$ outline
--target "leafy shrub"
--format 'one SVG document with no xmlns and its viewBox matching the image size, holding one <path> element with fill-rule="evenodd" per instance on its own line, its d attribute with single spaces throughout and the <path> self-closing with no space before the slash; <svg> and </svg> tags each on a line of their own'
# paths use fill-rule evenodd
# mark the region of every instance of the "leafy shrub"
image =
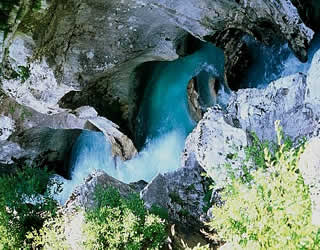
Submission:
<svg viewBox="0 0 320 250">
<path fill-rule="evenodd" d="M 22 247 L 25 242 L 27 232 L 32 230 L 41 228 L 44 220 L 54 214 L 56 210 L 56 203 L 52 198 L 52 194 L 47 187 L 53 185 L 53 183 L 50 179 L 50 175 L 46 169 L 41 169 L 34 167 L 24 167 L 16 174 L 12 175 L 0 176 L 0 249 L 16 249 Z"/>
<path fill-rule="evenodd" d="M 61 214 L 60 216 L 53 218 L 47 219 L 44 223 L 43 227 L 39 230 L 35 230 L 32 232 L 27 233 L 27 237 L 30 241 L 33 248 L 33 249 L 37 249 L 42 248 L 40 249 L 61 250 L 66 250 L 70 249 L 70 245 L 67 242 L 66 236 L 65 233 L 65 220 L 64 218 Z"/>
<path fill-rule="evenodd" d="M 214 206 L 213 211 L 214 218 L 209 224 L 210 228 L 217 230 L 219 237 L 224 240 L 232 244 L 234 248 L 249 249 L 320 249 L 320 230 L 311 224 L 311 204 L 308 187 L 304 183 L 303 179 L 297 167 L 298 160 L 303 150 L 303 145 L 297 149 L 292 148 L 292 144 L 286 140 L 283 143 L 283 134 L 278 121 L 276 127 L 278 142 L 276 146 L 270 149 L 270 145 L 260 143 L 264 148 L 249 150 L 254 158 L 254 162 L 259 165 L 257 170 L 250 174 L 252 178 L 248 182 L 241 179 L 237 179 L 233 178 L 232 183 L 222 192 L 222 197 L 225 202 L 223 206 Z M 263 163 L 259 151 L 263 152 Z"/>
<path fill-rule="evenodd" d="M 136 194 L 133 194 L 126 199 L 122 198 L 117 190 L 110 188 L 103 190 L 102 187 L 97 187 L 96 192 L 96 202 L 97 206 L 86 213 L 86 221 L 85 230 L 87 239 L 86 240 L 85 245 L 87 249 L 159 249 L 164 243 L 167 236 L 165 223 L 159 217 L 148 212 L 145 208 L 143 203 Z"/>
</svg>

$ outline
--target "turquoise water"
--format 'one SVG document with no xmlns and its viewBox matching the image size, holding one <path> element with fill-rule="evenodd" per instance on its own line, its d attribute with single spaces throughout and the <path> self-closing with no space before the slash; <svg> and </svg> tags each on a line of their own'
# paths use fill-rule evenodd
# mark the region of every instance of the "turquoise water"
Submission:
<svg viewBox="0 0 320 250">
<path fill-rule="evenodd" d="M 187 94 L 187 86 L 190 79 L 201 71 L 205 71 L 210 75 L 217 77 L 222 82 L 223 77 L 224 57 L 223 51 L 209 44 L 204 44 L 202 49 L 189 56 L 170 62 L 159 62 L 150 73 L 152 74 L 146 88 L 140 110 L 137 117 L 137 132 L 143 145 L 142 149 L 136 157 L 129 161 L 123 162 L 118 159 L 116 161 L 111 155 L 111 148 L 110 144 L 101 133 L 89 131 L 84 131 L 79 137 L 73 148 L 70 165 L 72 170 L 72 180 L 65 180 L 63 185 L 64 191 L 60 196 L 59 200 L 63 203 L 67 199 L 74 187 L 82 182 L 84 178 L 95 169 L 101 169 L 105 171 L 110 175 L 126 183 L 142 180 L 149 181 L 159 173 L 163 173 L 174 170 L 180 167 L 180 156 L 184 147 L 184 143 L 187 135 L 196 125 L 188 113 Z"/>
<path fill-rule="evenodd" d="M 206 83 L 209 75 L 217 77 L 221 83 L 223 78 L 224 55 L 222 51 L 209 44 L 205 44 L 202 49 L 189 56 L 170 62 L 158 62 L 152 70 L 150 80 L 147 85 L 137 118 L 137 131 L 142 147 L 141 151 L 134 159 L 124 162 L 111 156 L 111 146 L 102 133 L 89 131 L 84 131 L 79 137 L 73 148 L 70 165 L 72 170 L 72 180 L 64 180 L 64 191 L 59 198 L 62 203 L 66 200 L 75 186 L 79 184 L 95 169 L 102 169 L 112 176 L 126 183 L 142 180 L 149 181 L 159 173 L 163 173 L 174 170 L 180 167 L 180 158 L 184 145 L 186 137 L 196 124 L 191 118 L 188 112 L 187 98 L 186 91 L 189 80 L 201 72 L 199 76 L 199 91 L 203 102 L 210 106 L 213 102 L 210 98 L 207 85 L 202 86 L 201 82 Z M 303 64 L 298 61 L 290 50 L 287 45 L 275 45 L 270 48 L 249 40 L 250 48 L 254 56 L 254 62 L 242 83 L 243 87 L 265 87 L 271 81 L 283 76 L 298 72 L 307 72 L 314 53 L 320 46 L 320 39 L 318 35 L 311 46 L 308 63 Z M 218 101 L 225 105 L 228 95 L 227 91 L 222 87 L 218 93 Z"/>
<path fill-rule="evenodd" d="M 189 56 L 170 62 L 159 62 L 152 72 L 152 77 L 146 89 L 138 117 L 138 124 L 137 129 L 140 136 L 147 142 L 162 135 L 174 130 L 179 132 L 185 137 L 193 128 L 196 125 L 189 115 L 188 111 L 186 90 L 189 80 L 196 75 L 202 70 L 207 71 L 210 75 L 218 77 L 222 81 L 224 62 L 224 58 L 223 51 L 209 44 L 205 44 L 202 49 Z"/>
<path fill-rule="evenodd" d="M 301 63 L 295 56 L 292 51 L 287 44 L 275 44 L 271 46 L 267 46 L 260 43 L 249 37 L 245 37 L 244 39 L 248 45 L 252 59 L 252 64 L 240 84 L 241 88 L 265 88 L 270 82 L 275 80 L 298 72 L 307 73 L 309 69 L 313 56 L 320 47 L 320 34 L 316 34 L 311 44 L 311 46 L 308 52 L 308 61 L 305 63 Z"/>
</svg>

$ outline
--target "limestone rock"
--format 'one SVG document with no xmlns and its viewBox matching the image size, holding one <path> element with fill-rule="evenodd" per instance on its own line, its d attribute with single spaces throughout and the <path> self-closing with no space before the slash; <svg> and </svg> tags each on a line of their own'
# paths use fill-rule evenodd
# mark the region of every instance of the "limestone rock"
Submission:
<svg viewBox="0 0 320 250">
<path fill-rule="evenodd" d="M 189 82 L 188 84 L 187 91 L 188 103 L 189 113 L 193 120 L 198 121 L 196 122 L 200 121 L 203 115 L 203 113 L 202 108 L 200 104 L 199 95 L 196 89 L 197 89 L 197 82 L 196 78 L 192 78 Z"/>
<path fill-rule="evenodd" d="M 56 114 L 48 115 L 37 111 L 29 107 L 24 106 L 20 104 L 12 98 L 5 96 L 0 99 L 0 113 L 4 114 L 0 118 L 0 130 L 6 135 L 5 139 L 14 132 L 15 135 L 19 134 L 31 128 L 43 128 L 45 127 L 55 129 L 86 129 L 103 132 L 110 142 L 112 147 L 113 156 L 118 157 L 124 160 L 130 159 L 136 155 L 137 151 L 132 141 L 124 134 L 119 130 L 119 126 L 105 118 L 99 116 L 94 108 L 87 106 L 81 107 L 73 111 L 66 111 Z"/>
<path fill-rule="evenodd" d="M 307 144 L 306 148 L 299 161 L 299 165 L 298 165 L 304 179 L 305 184 L 309 186 L 311 199 L 312 203 L 312 222 L 316 225 L 320 225 L 320 138 L 315 137 L 311 139 Z"/>
<path fill-rule="evenodd" d="M 261 140 L 276 140 L 276 135 L 274 124 L 275 120 L 280 120 L 285 134 L 289 136 L 295 141 L 302 137 L 312 135 L 317 125 L 315 113 L 310 106 L 305 103 L 305 96 L 307 84 L 307 77 L 303 74 L 299 73 L 275 81 L 269 84 L 266 89 L 244 89 L 234 93 L 230 100 L 230 104 L 227 108 L 227 112 L 230 120 L 240 128 L 247 132 L 255 132 Z"/>
<path fill-rule="evenodd" d="M 5 164 L 12 164 L 13 162 L 13 158 L 17 159 L 22 157 L 25 155 L 25 151 L 21 148 L 19 144 L 13 142 L 7 141 L 3 140 L 5 141 L 0 141 L 0 163 Z"/>
<path fill-rule="evenodd" d="M 319 89 L 320 83 L 320 50 L 318 50 L 315 54 L 312 60 L 312 61 L 307 77 L 307 89 L 305 95 L 306 102 L 312 107 L 315 113 L 315 114 L 320 115 L 320 109 L 319 111 L 320 105 L 320 87 Z"/>
<path fill-rule="evenodd" d="M 6 116 L 4 116 L 0 115 L 0 140 L 5 140 L 14 132 L 15 128 L 15 123 L 10 117 Z"/>
<path fill-rule="evenodd" d="M 11 158 L 16 158 L 16 159 L 24 157 L 27 161 L 36 162 L 39 167 L 46 166 L 50 169 L 55 170 L 55 172 L 66 178 L 69 178 L 69 162 L 68 162 L 73 145 L 78 137 L 82 131 L 81 129 L 62 129 L 40 128 L 32 128 L 17 135 L 13 135 L 9 140 L 17 144 L 8 144 L 11 145 L 19 145 L 18 149 L 22 149 L 22 153 L 21 157 L 17 157 L 20 155 L 15 155 L 13 150 L 10 152 Z M 0 146 L 1 150 L 3 150 L 3 146 Z"/>
<path fill-rule="evenodd" d="M 104 172 L 105 171 L 98 170 L 89 175 L 85 180 L 84 183 L 75 188 L 68 201 L 67 201 L 65 206 L 69 209 L 74 208 L 78 206 L 84 208 L 90 208 L 94 206 L 94 192 L 97 185 L 100 185 L 105 188 L 109 187 L 113 187 L 117 189 L 122 196 L 126 197 L 130 194 L 133 193 L 133 189 L 129 185 L 115 179 Z"/>
<path fill-rule="evenodd" d="M 112 146 L 112 152 L 114 156 L 119 156 L 124 160 L 128 160 L 134 157 L 137 153 L 137 151 L 132 141 L 125 135 L 121 132 L 119 130 L 119 126 L 111 122 L 105 118 L 103 117 L 96 117 L 88 120 L 85 126 L 85 128 L 93 130 L 95 130 L 103 132 L 104 134 L 109 140 Z"/>
<path fill-rule="evenodd" d="M 213 180 L 217 189 L 224 187 L 228 179 L 228 172 L 230 171 L 241 174 L 241 162 L 245 157 L 244 148 L 248 145 L 246 132 L 241 129 L 236 128 L 226 122 L 223 111 L 216 107 L 214 108 L 209 108 L 207 112 L 194 130 L 188 137 L 185 144 L 185 148 L 182 159 L 182 166 L 189 166 L 191 167 L 199 163 L 200 165 Z M 230 169 L 226 168 L 228 164 Z"/>
<path fill-rule="evenodd" d="M 147 208 L 151 208 L 153 206 L 157 206 L 167 210 L 171 220 L 179 222 L 179 224 L 194 230 L 202 225 L 201 221 L 206 220 L 205 211 L 207 205 L 205 198 L 209 191 L 209 184 L 201 174 L 204 171 L 198 166 L 194 166 L 191 168 L 181 168 L 171 173 L 160 174 L 157 176 L 141 191 L 140 196 L 144 201 Z"/>
<path fill-rule="evenodd" d="M 87 0 L 50 1 L 51 6 L 42 13 L 40 18 L 36 18 L 27 13 L 21 25 L 17 24 L 17 30 L 21 32 L 27 30 L 28 35 L 13 34 L 8 45 L 8 55 L 4 59 L 5 65 L 17 71 L 22 66 L 24 70 L 28 69 L 28 78 L 20 71 L 18 79 L 1 79 L 4 91 L 20 103 L 43 113 L 58 113 L 63 111 L 57 104 L 73 109 L 87 105 L 93 106 L 99 114 L 112 120 L 128 131 L 132 127 L 131 123 L 137 110 L 137 103 L 142 94 L 137 90 L 141 87 L 135 76 L 137 68 L 146 62 L 177 59 L 179 48 L 183 47 L 188 33 L 204 41 L 217 41 L 224 37 L 230 37 L 229 41 L 240 32 L 247 32 L 259 40 L 268 43 L 275 37 L 286 39 L 300 59 L 306 60 L 306 50 L 314 33 L 302 23 L 296 9 L 289 0 L 266 1 L 254 0 L 250 1 L 206 0 L 193 1 L 143 0 L 110 1 L 100 0 L 91 1 Z M 238 51 L 238 45 L 242 47 L 235 38 L 235 43 L 221 44 L 223 48 L 231 47 L 233 51 Z M 238 63 L 241 53 L 226 53 Z M 231 63 L 227 70 L 236 68 Z M 227 73 L 226 78 L 234 77 Z"/>
<path fill-rule="evenodd" d="M 317 0 L 291 0 L 292 2 L 297 8 L 302 19 L 305 23 L 309 27 L 315 30 L 315 31 L 319 31 L 320 28 L 318 24 L 319 24 L 320 18 L 320 2 Z"/>
</svg>

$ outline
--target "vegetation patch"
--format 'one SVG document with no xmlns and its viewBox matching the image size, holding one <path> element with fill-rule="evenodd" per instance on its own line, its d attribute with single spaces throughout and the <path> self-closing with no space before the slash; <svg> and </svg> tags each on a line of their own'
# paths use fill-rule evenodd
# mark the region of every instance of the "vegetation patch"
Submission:
<svg viewBox="0 0 320 250">
<path fill-rule="evenodd" d="M 304 149 L 303 145 L 297 148 L 293 147 L 291 142 L 285 139 L 282 130 L 277 122 L 276 127 L 278 143 L 270 147 L 271 143 L 259 143 L 259 147 L 252 148 L 248 150 L 249 154 L 258 167 L 257 170 L 250 174 L 251 178 L 232 179 L 232 183 L 222 192 L 223 206 L 214 206 L 213 211 L 214 218 L 209 224 L 210 228 L 217 230 L 220 239 L 230 243 L 236 249 L 320 249 L 320 229 L 311 224 L 311 202 L 308 187 L 306 186 L 297 166 L 299 158 Z"/>
<path fill-rule="evenodd" d="M 13 175 L 5 175 L 0 177 L 0 249 L 18 249 L 28 244 L 26 237 L 27 233 L 33 230 L 37 230 L 41 228 L 44 221 L 48 218 L 55 215 L 57 206 L 55 201 L 51 198 L 54 192 L 51 188 L 55 183 L 50 178 L 50 173 L 45 169 L 41 169 L 31 166 L 27 166 L 22 168 L 19 172 Z"/>
</svg>

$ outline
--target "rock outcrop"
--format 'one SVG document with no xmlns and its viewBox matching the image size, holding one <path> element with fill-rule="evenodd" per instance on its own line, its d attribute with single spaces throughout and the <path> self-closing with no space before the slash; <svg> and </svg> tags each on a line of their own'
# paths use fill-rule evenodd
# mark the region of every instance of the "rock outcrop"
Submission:
<svg viewBox="0 0 320 250">
<path fill-rule="evenodd" d="M 136 155 L 137 151 L 133 143 L 126 135 L 119 131 L 119 126 L 105 118 L 98 115 L 98 113 L 91 107 L 87 106 L 81 107 L 73 111 L 66 111 L 59 113 L 50 115 L 39 112 L 29 107 L 24 106 L 20 104 L 13 99 L 4 95 L 0 99 L 0 140 L 7 140 L 12 133 L 15 138 L 15 142 L 20 143 L 20 134 L 22 134 L 26 131 L 36 128 L 35 131 L 43 131 L 39 128 L 64 129 L 84 129 L 102 132 L 110 142 L 112 146 L 112 153 L 114 157 L 119 157 L 123 160 L 127 160 Z M 25 149 L 32 145 L 32 138 L 30 138 L 30 146 L 27 142 L 23 142 Z M 0 158 L 0 161 L 7 162 L 6 158 Z"/>
<path fill-rule="evenodd" d="M 192 168 L 193 165 L 197 166 L 198 163 L 212 179 L 214 182 L 216 190 L 226 186 L 229 171 L 241 174 L 242 169 L 241 160 L 244 160 L 245 156 L 244 150 L 248 143 L 246 132 L 227 123 L 222 110 L 217 107 L 213 108 L 210 108 L 198 125 L 188 137 L 185 144 L 185 149 L 182 158 L 182 166 Z"/>
</svg>

